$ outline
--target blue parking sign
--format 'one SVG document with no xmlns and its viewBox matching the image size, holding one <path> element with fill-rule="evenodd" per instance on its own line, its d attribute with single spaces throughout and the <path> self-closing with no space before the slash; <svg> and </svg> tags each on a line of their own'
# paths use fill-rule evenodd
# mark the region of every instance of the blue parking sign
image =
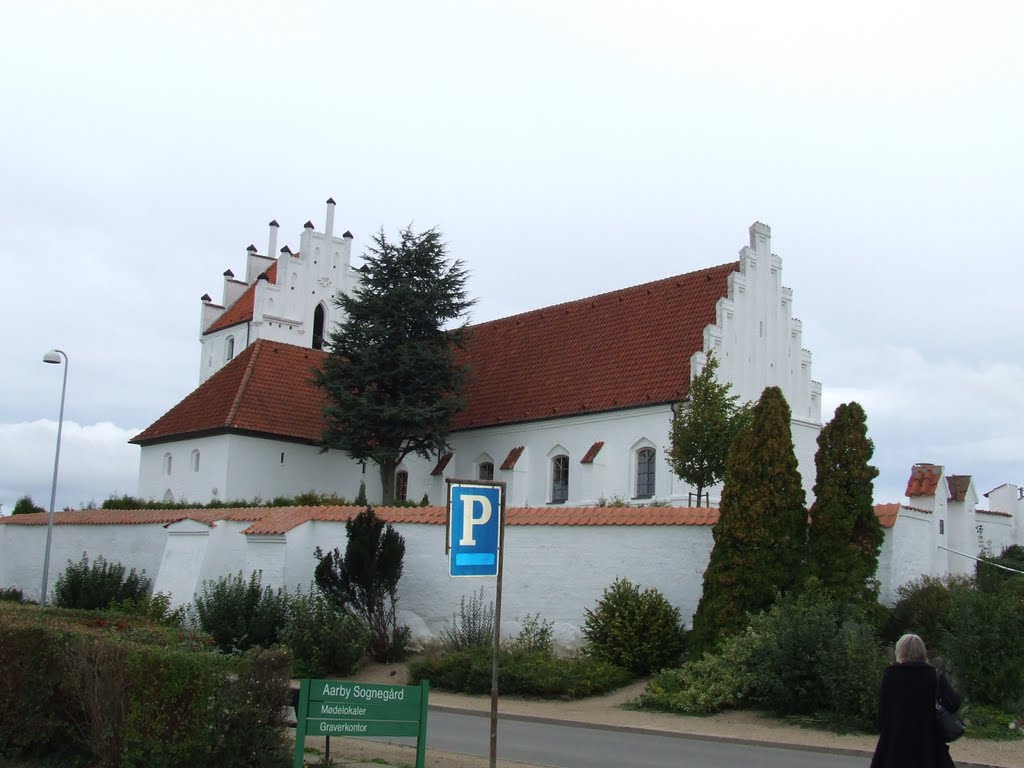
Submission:
<svg viewBox="0 0 1024 768">
<path fill-rule="evenodd" d="M 494 576 L 498 574 L 501 519 L 503 510 L 501 486 L 450 482 L 449 487 L 448 511 L 449 517 L 449 575 L 455 577 L 484 576 Z"/>
</svg>

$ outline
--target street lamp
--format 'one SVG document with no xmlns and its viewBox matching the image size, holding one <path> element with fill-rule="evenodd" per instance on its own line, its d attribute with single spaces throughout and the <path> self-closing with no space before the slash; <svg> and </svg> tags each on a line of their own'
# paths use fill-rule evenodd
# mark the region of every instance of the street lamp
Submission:
<svg viewBox="0 0 1024 768">
<path fill-rule="evenodd" d="M 60 364 L 63 358 L 64 368 L 63 381 L 59 417 L 57 439 L 48 518 L 44 561 L 42 579 L 40 605 L 45 607 L 47 598 L 48 574 L 51 548 L 56 489 L 60 452 L 68 367 L 68 359 L 66 353 L 58 349 L 52 349 L 43 356 L 43 363 Z"/>
</svg>

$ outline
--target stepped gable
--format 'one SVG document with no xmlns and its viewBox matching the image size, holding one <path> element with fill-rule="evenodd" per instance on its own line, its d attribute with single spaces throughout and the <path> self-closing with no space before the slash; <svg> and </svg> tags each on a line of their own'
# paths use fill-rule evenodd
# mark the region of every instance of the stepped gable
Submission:
<svg viewBox="0 0 1024 768">
<path fill-rule="evenodd" d="M 703 329 L 716 321 L 716 303 L 728 295 L 728 276 L 739 269 L 738 261 L 472 326 L 461 360 L 470 366 L 466 408 L 454 416 L 453 429 L 459 430 L 680 401 L 688 394 L 691 355 L 704 349 Z"/>
<path fill-rule="evenodd" d="M 207 335 L 226 328 L 253 320 L 255 293 L 259 280 L 255 280 L 234 303 L 229 306 L 202 334 Z M 272 284 L 276 284 L 277 264 L 276 260 L 265 272 L 268 282 Z"/>
<path fill-rule="evenodd" d="M 218 434 L 226 431 L 267 434 L 317 445 L 322 434 L 323 423 L 321 414 L 326 401 L 324 393 L 312 383 L 313 369 L 319 366 L 326 353 L 283 343 L 257 340 L 144 431 L 128 442 L 145 445 L 190 435 Z"/>
</svg>

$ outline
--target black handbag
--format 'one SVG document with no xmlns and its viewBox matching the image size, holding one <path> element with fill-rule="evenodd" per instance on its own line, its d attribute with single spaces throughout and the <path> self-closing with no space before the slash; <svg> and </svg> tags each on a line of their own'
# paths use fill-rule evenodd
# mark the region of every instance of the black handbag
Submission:
<svg viewBox="0 0 1024 768">
<path fill-rule="evenodd" d="M 964 735 L 966 728 L 964 723 L 957 715 L 946 708 L 941 702 L 939 696 L 939 682 L 940 670 L 936 669 L 935 717 L 938 734 L 944 743 L 952 743 Z"/>
</svg>

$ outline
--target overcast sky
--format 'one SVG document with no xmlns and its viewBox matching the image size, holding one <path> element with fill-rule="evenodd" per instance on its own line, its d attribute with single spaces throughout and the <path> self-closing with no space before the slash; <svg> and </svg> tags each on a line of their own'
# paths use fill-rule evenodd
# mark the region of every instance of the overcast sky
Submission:
<svg viewBox="0 0 1024 768">
<path fill-rule="evenodd" d="M 981 494 L 1004 482 L 1024 483 L 1024 367 L 1021 362 L 1021 230 L 1024 220 L 1022 2 L 690 2 L 549 0 L 543 2 L 117 3 L 5 2 L 0 21 L 0 274 L 3 280 L 3 374 L 0 378 L 0 503 L 5 514 L 24 491 L 48 505 L 62 369 L 40 361 L 50 347 L 62 348 L 70 360 L 57 508 L 137 491 L 138 448 L 125 443 L 198 385 L 200 295 L 220 300 L 223 270 L 244 274 L 246 245 L 266 251 L 268 221 L 281 222 L 279 245 L 296 246 L 306 219 L 323 229 L 326 197 L 337 200 L 336 231 L 352 230 L 358 254 L 376 229 L 437 226 L 470 272 L 476 322 L 734 260 L 753 220 L 769 223 L 824 398 L 827 417 L 838 403 L 854 399 L 866 407 L 879 469 L 876 501 L 900 501 L 912 463 L 926 460 L 974 477 Z"/>
</svg>

